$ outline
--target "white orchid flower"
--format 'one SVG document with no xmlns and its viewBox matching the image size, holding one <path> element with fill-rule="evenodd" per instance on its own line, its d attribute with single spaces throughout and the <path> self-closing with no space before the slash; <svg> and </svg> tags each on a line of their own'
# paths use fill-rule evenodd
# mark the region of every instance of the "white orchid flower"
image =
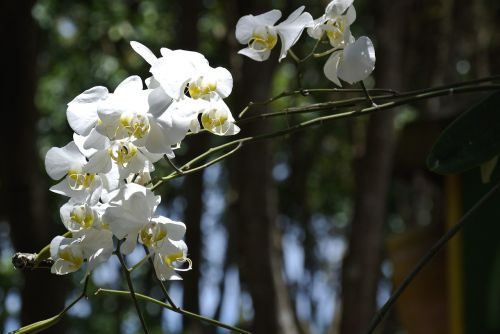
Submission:
<svg viewBox="0 0 500 334">
<path fill-rule="evenodd" d="M 264 61 L 268 59 L 272 50 L 277 43 L 278 34 L 281 40 L 281 49 L 279 61 L 286 57 L 288 51 L 298 40 L 304 28 L 310 26 L 313 20 L 309 13 L 303 11 L 305 7 L 301 6 L 291 14 L 286 20 L 275 26 L 275 24 L 281 17 L 281 11 L 277 10 L 273 10 L 256 16 L 250 15 L 243 16 L 237 23 L 236 28 L 236 38 L 242 44 L 246 44 L 249 46 L 237 52 L 257 61 Z"/>
<path fill-rule="evenodd" d="M 301 35 L 304 29 L 308 27 L 313 23 L 313 19 L 311 15 L 307 12 L 303 12 L 305 6 L 301 6 L 292 13 L 291 13 L 287 19 L 276 26 L 276 29 L 280 37 L 281 43 L 281 51 L 280 55 L 278 59 L 280 61 L 285 58 L 287 54 L 289 49 L 297 42 Z"/>
<path fill-rule="evenodd" d="M 57 180 L 64 179 L 49 190 L 70 197 L 85 197 L 90 195 L 98 188 L 102 186 L 101 178 L 95 173 L 83 171 L 87 161 L 85 156 L 81 153 L 74 141 L 61 148 L 57 147 L 50 148 L 45 157 L 45 167 L 48 174 L 52 179 Z"/>
<path fill-rule="evenodd" d="M 190 97 L 195 99 L 202 98 L 206 99 L 217 98 L 225 98 L 230 95 L 233 85 L 233 79 L 231 73 L 226 69 L 222 67 L 213 68 L 213 67 L 207 65 L 201 67 L 199 71 L 191 77 L 187 87 Z"/>
<path fill-rule="evenodd" d="M 332 0 L 327 6 L 325 10 L 325 15 L 330 18 L 334 18 L 343 15 L 348 10 L 352 7 L 354 0 Z"/>
<path fill-rule="evenodd" d="M 166 239 L 177 241 L 183 239 L 186 229 L 185 223 L 175 221 L 163 216 L 156 216 L 151 219 L 151 222 L 142 228 L 139 234 L 139 242 L 148 247 L 154 251 L 164 243 Z"/>
<path fill-rule="evenodd" d="M 77 97 L 78 103 L 72 102 L 68 108 L 68 120 L 78 125 L 73 126 L 75 132 L 84 136 L 82 151 L 97 150 L 103 150 L 109 148 L 114 140 L 128 140 L 138 147 L 144 147 L 152 153 L 173 155 L 170 145 L 162 140 L 167 134 L 158 133 L 158 131 L 167 131 L 171 129 L 164 129 L 158 124 L 157 120 L 173 101 L 161 87 L 143 90 L 142 80 L 137 76 L 130 76 L 121 82 L 113 93 L 101 94 L 99 99 L 94 97 L 96 88 L 90 90 L 93 94 L 85 92 L 83 96 L 89 95 L 93 98 L 81 98 Z M 92 101 L 84 104 L 82 101 Z"/>
<path fill-rule="evenodd" d="M 88 229 L 74 234 L 82 239 L 82 245 L 83 255 L 87 262 L 86 275 L 87 275 L 99 264 L 105 262 L 109 259 L 113 252 L 114 247 L 113 242 L 113 235 L 111 231 L 107 229 Z"/>
<path fill-rule="evenodd" d="M 145 169 L 149 172 L 154 171 L 154 163 L 161 159 L 164 154 L 152 154 L 143 147 L 138 147 L 131 142 L 126 140 L 116 140 L 110 142 L 109 146 L 101 150 L 99 150 L 91 156 L 88 162 L 84 167 L 84 171 L 88 173 L 108 173 L 117 167 L 119 179 L 126 178 L 131 174 L 143 172 Z"/>
<path fill-rule="evenodd" d="M 124 185 L 119 189 L 109 195 L 109 201 L 102 218 L 104 224 L 108 225 L 115 236 L 119 239 L 127 238 L 120 250 L 125 254 L 130 253 L 135 247 L 138 235 L 141 230 L 150 223 L 156 209 L 161 200 L 160 196 L 155 196 L 151 190 L 143 186 L 132 183 Z"/>
<path fill-rule="evenodd" d="M 187 256 L 187 246 L 184 241 L 180 240 L 177 241 L 166 238 L 161 247 L 157 248 L 153 260 L 154 268 L 158 279 L 163 280 L 183 280 L 177 272 L 180 271 L 189 271 L 192 267 L 192 262 Z M 187 268 L 180 268 L 184 263 L 188 264 Z"/>
<path fill-rule="evenodd" d="M 196 52 L 183 50 L 172 50 L 165 48 L 160 49 L 162 57 L 157 58 L 150 49 L 138 42 L 131 41 L 131 47 L 147 62 L 151 65 L 150 73 L 151 72 L 155 80 L 164 90 L 168 95 L 177 100 L 184 96 L 184 90 L 186 86 L 201 66 L 208 65 L 208 60 L 201 54 Z"/>
<path fill-rule="evenodd" d="M 57 236 L 51 241 L 50 248 L 51 257 L 55 261 L 51 268 L 51 273 L 61 275 L 70 273 L 80 269 L 84 262 L 83 249 L 81 243 L 81 239 L 77 238 L 66 238 L 62 236 Z"/>
<path fill-rule="evenodd" d="M 165 48 L 160 49 L 162 57 L 157 58 L 150 49 L 138 42 L 132 41 L 130 44 L 135 51 L 151 65 L 151 70 L 154 80 L 148 80 L 148 87 L 152 88 L 159 84 L 168 95 L 177 100 L 184 98 L 187 87 L 191 98 L 210 98 L 215 94 L 223 98 L 227 97 L 231 93 L 233 84 L 232 76 L 228 70 L 222 67 L 213 68 L 208 64 L 208 60 L 201 54 L 196 52 L 181 50 L 172 50 Z"/>
<path fill-rule="evenodd" d="M 98 105 L 97 115 L 99 119 L 96 128 L 97 131 L 111 140 L 129 138 L 132 140 L 138 140 L 143 138 L 149 133 L 149 120 L 146 114 L 149 108 L 148 101 L 148 91 L 144 90 L 142 80 L 139 76 L 130 76 L 121 82 L 117 87 L 113 93 L 108 95 L 108 98 L 102 101 Z"/>
<path fill-rule="evenodd" d="M 100 201 L 100 196 L 90 196 L 87 200 L 83 200 L 72 198 L 60 208 L 60 214 L 61 220 L 67 229 L 74 234 L 75 233 L 91 229 L 101 229 L 106 228 L 102 223 L 101 219 L 105 206 Z"/>
<path fill-rule="evenodd" d="M 201 123 L 203 128 L 219 136 L 232 135 L 239 133 L 240 129 L 237 125 L 234 124 L 235 120 L 232 115 L 228 107 L 221 98 L 220 100 L 210 101 L 206 103 L 201 112 Z"/>
<path fill-rule="evenodd" d="M 228 107 L 222 99 L 218 98 L 219 99 L 213 99 L 209 101 L 200 99 L 196 100 L 192 99 L 187 99 L 183 100 L 184 108 L 187 108 L 196 112 L 196 114 L 201 114 L 201 124 L 203 128 L 219 136 L 232 135 L 239 133 L 240 129 L 237 125 L 234 124 L 235 120 Z M 196 116 L 190 124 L 190 131 L 197 133 L 200 129 L 200 125 Z"/>
<path fill-rule="evenodd" d="M 320 39 L 325 34 L 326 34 L 332 47 L 336 48 L 341 47 L 354 42 L 354 38 L 351 33 L 350 26 L 356 19 L 356 12 L 352 4 L 352 0 L 348 1 L 334 0 L 326 7 L 325 14 L 315 20 L 312 26 L 307 29 L 309 36 L 315 39 Z"/>
<path fill-rule="evenodd" d="M 81 268 L 84 262 L 87 261 L 87 265 L 86 276 L 94 269 L 97 264 L 107 261 L 112 254 L 113 250 L 112 232 L 108 230 L 102 230 L 90 229 L 83 232 L 75 233 L 74 237 L 70 238 L 66 238 L 61 236 L 56 236 L 52 241 L 50 245 L 51 258 L 55 260 L 50 272 L 60 275 L 71 273 Z"/>
<path fill-rule="evenodd" d="M 375 52 L 373 44 L 369 38 L 365 36 L 363 36 L 351 44 L 349 44 L 342 50 L 337 51 L 332 54 L 324 65 L 324 72 L 327 78 L 332 81 L 338 86 L 342 86 L 339 78 L 351 84 L 355 82 L 361 81 L 368 77 L 374 69 L 375 65 Z"/>
<path fill-rule="evenodd" d="M 97 110 L 99 103 L 107 98 L 109 94 L 107 88 L 100 86 L 96 86 L 85 91 L 73 99 L 68 105 L 67 111 L 66 113 L 68 122 L 70 126 L 77 134 L 87 136 L 93 128 L 94 128 L 98 121 Z"/>
</svg>

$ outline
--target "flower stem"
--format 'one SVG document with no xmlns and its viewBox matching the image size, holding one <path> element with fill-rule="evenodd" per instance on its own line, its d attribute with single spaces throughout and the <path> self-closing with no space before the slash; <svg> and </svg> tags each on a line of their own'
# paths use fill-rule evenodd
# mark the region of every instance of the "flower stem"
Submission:
<svg viewBox="0 0 500 334">
<path fill-rule="evenodd" d="M 201 321 L 207 322 L 215 326 L 231 330 L 238 333 L 247 334 L 251 334 L 251 333 L 242 329 L 220 322 L 214 319 L 209 318 L 184 310 L 180 308 L 175 308 L 169 305 L 151 297 L 137 293 L 136 294 L 136 298 L 143 300 L 153 303 L 168 309 L 172 311 Z M 108 289 L 98 289 L 95 293 L 95 295 L 102 293 L 124 296 L 130 295 L 129 291 L 114 290 Z"/>
<path fill-rule="evenodd" d="M 36 322 L 25 326 L 16 330 L 10 332 L 7 334 L 22 334 L 37 333 L 45 330 L 57 324 L 64 314 L 70 309 L 79 301 L 83 298 L 87 296 L 87 290 L 89 279 L 88 274 L 85 278 L 83 290 L 81 294 L 72 302 L 59 313 L 53 317 Z"/>
<path fill-rule="evenodd" d="M 357 117 L 394 108 L 398 106 L 404 105 L 418 101 L 442 96 L 481 91 L 500 90 L 500 84 L 478 85 L 471 86 L 460 83 L 453 86 L 446 86 L 429 90 L 416 91 L 409 93 L 403 93 L 396 96 L 387 96 L 375 97 L 374 100 L 394 99 L 394 100 L 377 105 L 362 108 L 360 107 L 349 110 L 339 110 L 337 106 L 343 103 L 347 106 L 346 101 L 329 102 L 293 108 L 289 108 L 284 111 L 276 113 L 263 114 L 255 117 L 263 119 L 293 112 L 334 111 L 338 113 L 314 118 L 274 132 L 237 139 L 209 149 L 191 160 L 182 166 L 183 174 L 175 172 L 161 178 L 153 185 L 152 190 L 156 189 L 163 183 L 175 178 L 201 170 L 232 155 L 237 151 L 245 144 L 286 135 L 328 122 L 341 119 Z M 199 166 L 191 167 L 197 162 L 206 158 L 214 153 L 225 150 L 232 147 L 232 150 Z M 492 80 L 492 78 L 475 80 L 475 82 Z M 358 101 L 366 101 L 366 98 L 358 98 Z"/>
<path fill-rule="evenodd" d="M 362 88 L 367 99 L 371 106 L 376 106 L 376 105 L 373 100 L 368 91 L 363 81 L 360 81 L 360 84 Z"/>
<path fill-rule="evenodd" d="M 141 310 L 138 303 L 131 278 L 130 276 L 130 272 L 131 270 L 127 267 L 123 256 L 120 250 L 122 242 L 120 239 L 118 242 L 116 254 L 118 258 L 122 268 L 122 270 L 126 279 L 128 287 L 130 291 L 130 295 L 132 298 L 138 315 L 143 329 L 144 333 L 148 334 L 149 332 L 147 328 L 146 323 Z"/>
<path fill-rule="evenodd" d="M 149 253 L 139 261 L 129 269 L 127 270 L 130 272 L 132 272 L 144 264 L 150 257 Z"/>
<path fill-rule="evenodd" d="M 180 309 L 173 301 L 168 292 L 165 286 L 161 280 L 157 278 L 156 271 L 154 276 L 157 281 L 159 284 L 162 291 L 162 292 L 170 305 L 175 309 Z M 153 269 L 155 272 L 153 260 L 150 255 L 149 249 L 147 247 L 143 245 L 143 247 L 145 251 L 148 256 L 148 260 L 150 264 Z"/>
<path fill-rule="evenodd" d="M 165 159 L 172 168 L 178 173 L 183 174 L 183 173 L 182 169 L 178 168 L 170 158 L 165 154 L 164 157 Z"/>
</svg>

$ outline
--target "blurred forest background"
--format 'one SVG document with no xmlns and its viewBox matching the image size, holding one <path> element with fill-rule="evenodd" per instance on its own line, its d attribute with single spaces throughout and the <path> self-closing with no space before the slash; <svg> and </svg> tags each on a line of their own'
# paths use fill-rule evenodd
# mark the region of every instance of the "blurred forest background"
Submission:
<svg viewBox="0 0 500 334">
<path fill-rule="evenodd" d="M 311 333 L 359 333 L 365 330 L 376 310 L 388 297 L 393 287 L 450 223 L 454 223 L 467 203 L 460 204 L 460 179 L 434 175 L 425 169 L 425 157 L 440 130 L 457 114 L 484 96 L 477 93 L 416 103 L 368 117 L 343 120 L 285 137 L 249 145 L 227 160 L 200 173 L 177 179 L 160 189 L 164 213 L 187 224 L 187 242 L 194 269 L 183 274 L 184 281 L 169 284 L 172 298 L 186 309 L 260 333 L 306 334 Z M 128 75 L 137 74 L 148 78 L 148 65 L 129 47 L 129 40 L 138 40 L 159 55 L 159 47 L 190 49 L 204 53 L 213 66 L 226 66 L 236 82 L 228 103 L 235 117 L 249 101 L 262 101 L 285 90 L 296 89 L 296 67 L 288 58 L 278 65 L 276 49 L 267 63 L 257 63 L 236 54 L 241 47 L 233 35 L 238 17 L 279 8 L 285 17 L 302 4 L 316 18 L 322 14 L 328 1 L 200 0 L 179 1 L 151 0 L 2 1 L 4 69 L 4 126 L 0 134 L 4 144 L 0 178 L 0 330 L 6 332 L 58 313 L 81 289 L 82 272 L 60 278 L 42 270 L 20 272 L 13 269 L 10 258 L 15 251 L 36 252 L 64 229 L 57 209 L 65 200 L 47 191 L 52 182 L 43 169 L 44 154 L 52 146 L 62 146 L 72 139 L 65 115 L 66 104 L 85 89 L 102 84 L 111 90 Z M 357 19 L 352 28 L 355 36 L 368 35 L 375 43 L 377 61 L 374 75 L 365 82 L 370 87 L 411 90 L 500 73 L 500 3 L 496 0 L 356 0 Z M 494 302 L 487 319 L 468 314 L 467 299 L 486 290 L 465 289 L 462 277 L 475 258 L 483 258 L 481 252 L 467 260 L 462 254 L 468 250 L 458 238 L 454 250 L 443 253 L 426 269 L 381 326 L 380 333 L 500 333 L 500 306 Z M 104 295 L 81 301 L 51 333 L 138 333 L 141 329 L 131 300 Z M 143 303 L 152 333 L 213 333 L 217 329 Z M 91 286 L 126 289 L 115 258 L 93 272 Z M 347 97 L 336 93 L 284 98 L 268 106 L 251 109 L 252 114 Z M 175 159 L 179 164 L 225 139 L 201 134 L 185 140 Z M 243 135 L 269 132 L 313 115 L 293 115 L 241 125 Z M 321 73 L 325 58 L 304 64 L 303 88 L 334 87 Z M 137 290 L 161 299 L 161 292 L 152 279 L 151 267 L 134 274 Z M 294 49 L 300 56 L 309 53 L 315 41 L 304 36 Z M 486 252 L 500 254 L 494 238 Z M 139 251 L 128 258 L 132 263 L 142 257 Z M 479 183 L 478 171 L 473 172 L 474 182 Z M 500 279 L 492 287 L 498 294 Z M 492 265 L 483 261 L 481 269 Z M 480 244 L 484 233 L 475 239 Z"/>
</svg>

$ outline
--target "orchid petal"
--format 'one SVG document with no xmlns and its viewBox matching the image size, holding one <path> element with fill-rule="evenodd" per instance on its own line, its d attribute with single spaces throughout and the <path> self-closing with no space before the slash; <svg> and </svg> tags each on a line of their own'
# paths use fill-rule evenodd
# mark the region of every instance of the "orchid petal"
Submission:
<svg viewBox="0 0 500 334">
<path fill-rule="evenodd" d="M 68 105 L 66 114 L 69 125 L 75 132 L 81 135 L 87 135 L 97 122 L 97 108 L 98 102 L 105 100 L 108 96 L 108 92 L 107 88 L 100 86 L 96 86 L 85 91 L 73 99 Z"/>
<path fill-rule="evenodd" d="M 242 44 L 247 44 L 252 37 L 255 28 L 261 26 L 273 26 L 281 17 L 281 11 L 275 9 L 268 12 L 255 16 L 250 14 L 244 16 L 239 19 L 236 25 L 236 30 L 235 32 L 237 40 Z"/>
<path fill-rule="evenodd" d="M 268 59 L 270 55 L 271 51 L 272 50 L 267 50 L 260 52 L 253 49 L 246 47 L 248 48 L 241 49 L 238 53 L 246 56 L 256 61 L 264 61 Z"/>
<path fill-rule="evenodd" d="M 130 44 L 133 50 L 142 57 L 145 61 L 151 65 L 157 60 L 157 58 L 151 50 L 142 44 L 138 42 L 134 41 L 131 41 Z"/>
<path fill-rule="evenodd" d="M 343 52 L 344 53 L 343 58 L 338 67 L 338 76 L 343 80 L 351 84 L 363 80 L 369 76 L 374 69 L 375 65 L 375 52 L 374 47 L 371 41 L 368 37 L 362 36 L 355 42 L 346 46 Z"/>
<path fill-rule="evenodd" d="M 313 25 L 313 18 L 308 12 L 302 13 L 305 7 L 306 6 L 302 6 L 297 9 L 283 22 L 276 26 L 276 29 L 280 37 L 282 46 L 279 61 L 286 57 L 288 51 L 298 40 L 304 28 Z"/>
<path fill-rule="evenodd" d="M 333 81 L 336 85 L 340 87 L 342 86 L 339 80 L 337 72 L 338 72 L 339 63 L 341 59 L 341 51 L 337 51 L 332 54 L 328 59 L 325 64 L 323 70 L 325 75 L 329 80 Z"/>
</svg>

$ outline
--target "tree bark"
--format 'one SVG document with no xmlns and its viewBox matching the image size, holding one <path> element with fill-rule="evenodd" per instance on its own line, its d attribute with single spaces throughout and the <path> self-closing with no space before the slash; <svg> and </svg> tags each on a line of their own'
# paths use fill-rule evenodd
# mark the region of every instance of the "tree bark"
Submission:
<svg viewBox="0 0 500 334">
<path fill-rule="evenodd" d="M 281 236 L 277 224 L 277 195 L 272 174 L 274 149 L 271 141 L 266 141 L 246 146 L 230 160 L 230 191 L 232 202 L 232 220 L 229 224 L 237 224 L 237 234 L 239 258 L 239 268 L 244 285 L 251 295 L 254 311 L 253 323 L 251 329 L 253 333 L 283 333 L 292 334 L 299 333 L 295 323 L 294 312 L 282 274 L 283 268 L 281 242 Z M 238 69 L 238 64 L 241 64 L 240 70 L 235 73 L 236 81 L 232 109 L 236 115 L 249 101 L 259 101 L 268 98 L 278 50 L 273 50 L 271 58 L 265 62 L 257 62 L 236 54 L 236 50 L 245 47 L 236 43 L 233 32 L 231 33 L 234 56 L 232 56 L 233 69 Z M 227 25 L 235 28 L 237 19 L 248 14 L 260 14 L 273 7 L 266 1 L 248 1 L 242 2 L 226 1 L 226 7 L 232 19 Z M 245 126 L 242 131 L 245 136 L 272 130 L 266 122 Z M 251 114 L 263 113 L 266 108 L 252 108 Z"/>
<path fill-rule="evenodd" d="M 343 264 L 342 281 L 342 306 L 341 333 L 349 334 L 354 333 L 362 333 L 368 325 L 376 310 L 376 299 L 380 273 L 380 265 L 382 260 L 383 234 L 387 211 L 387 195 L 389 187 L 392 169 L 394 145 L 394 111 L 373 114 L 369 119 L 365 141 L 365 151 L 360 161 L 356 174 L 356 192 L 354 206 L 354 214 L 351 224 L 348 252 Z M 400 52 L 403 48 L 402 29 L 404 18 L 405 1 L 395 3 L 385 0 L 378 0 L 376 6 L 384 10 L 379 12 L 376 21 L 378 25 L 376 50 L 378 59 L 375 72 L 377 86 L 400 89 L 401 85 L 402 56 Z"/>
<path fill-rule="evenodd" d="M 38 30 L 31 13 L 34 1 L 2 2 L 2 12 L 5 36 L 8 40 L 3 42 L 9 46 L 9 52 L 5 53 L 9 59 L 5 62 L 7 83 L 10 88 L 4 102 L 4 126 L 0 134 L 4 148 L 4 161 L 1 165 L 1 179 L 2 215 L 10 225 L 12 242 L 16 251 L 29 252 L 37 252 L 48 243 L 55 234 L 50 222 L 51 216 L 47 206 L 49 190 L 40 172 L 37 145 L 37 132 L 36 127 L 38 116 L 34 103 L 36 80 L 37 46 L 36 46 Z M 20 319 L 22 324 L 28 324 L 54 315 L 62 310 L 64 303 L 66 280 L 43 270 L 22 272 L 24 284 L 21 294 L 22 304 Z M 52 328 L 56 332 L 64 332 L 62 325 Z"/>
<path fill-rule="evenodd" d="M 192 270 L 188 272 L 184 275 L 183 288 L 183 307 L 191 312 L 200 313 L 200 305 L 199 301 L 200 291 L 201 268 L 203 259 L 202 256 L 202 240 L 201 221 L 203 210 L 203 173 L 195 173 L 185 177 L 183 189 L 183 195 L 186 201 L 186 207 L 184 211 L 184 222 L 187 228 L 185 240 L 189 248 L 189 256 L 194 265 Z M 179 34 L 176 43 L 178 48 L 194 51 L 198 51 L 199 39 L 198 21 L 202 6 L 201 0 L 191 0 L 183 3 L 180 7 L 180 19 Z M 208 147 L 207 136 L 194 136 L 187 141 L 188 148 L 185 155 L 189 157 L 193 157 L 198 155 L 205 151 Z M 203 325 L 200 321 L 194 320 L 188 317 L 183 317 L 183 327 L 185 332 L 195 334 L 204 332 Z"/>
</svg>

